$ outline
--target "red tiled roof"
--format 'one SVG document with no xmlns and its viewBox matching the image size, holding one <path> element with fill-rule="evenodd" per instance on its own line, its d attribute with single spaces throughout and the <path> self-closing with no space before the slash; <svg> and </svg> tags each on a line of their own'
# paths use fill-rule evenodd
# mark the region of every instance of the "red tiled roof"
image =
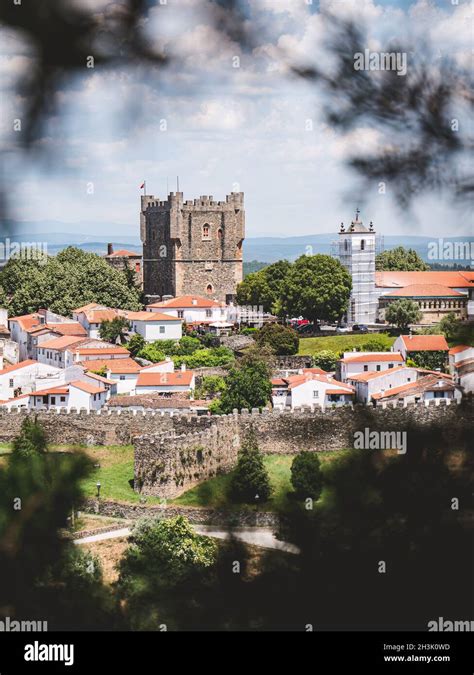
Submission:
<svg viewBox="0 0 474 675">
<path fill-rule="evenodd" d="M 99 371 L 103 368 L 115 374 L 137 373 L 141 370 L 141 366 L 131 358 L 122 358 L 118 359 L 103 359 L 82 361 L 81 364 L 88 370 Z"/>
<path fill-rule="evenodd" d="M 386 294 L 385 297 L 414 297 L 418 298 L 437 297 L 462 297 L 467 299 L 467 295 L 443 285 L 433 283 L 435 284 L 413 284 L 399 288 Z"/>
<path fill-rule="evenodd" d="M 50 329 L 62 335 L 81 336 L 87 336 L 87 332 L 82 325 L 78 322 L 65 322 L 63 323 L 51 323 L 45 324 L 44 328 Z"/>
<path fill-rule="evenodd" d="M 353 356 L 347 356 L 339 361 L 344 363 L 371 362 L 403 362 L 404 360 L 401 354 L 397 352 L 385 352 L 383 353 L 372 353 L 363 355 L 355 353 Z"/>
<path fill-rule="evenodd" d="M 402 335 L 401 337 L 407 351 L 448 351 L 449 347 L 444 336 L 445 335 Z"/>
<path fill-rule="evenodd" d="M 83 381 L 77 380 L 79 381 L 74 381 L 70 383 L 70 385 L 79 389 L 89 394 L 97 394 L 106 392 L 106 388 L 95 386 L 93 384 Z"/>
<path fill-rule="evenodd" d="M 274 378 L 271 380 L 271 384 L 275 386 L 286 386 L 287 384 L 287 383 L 284 379 L 280 378 Z"/>
<path fill-rule="evenodd" d="M 450 355 L 454 355 L 469 349 L 474 349 L 474 347 L 469 346 L 465 345 L 459 345 L 450 349 L 449 352 Z"/>
<path fill-rule="evenodd" d="M 387 369 L 382 371 L 366 372 L 356 374 L 347 376 L 351 380 L 362 381 L 366 381 L 391 374 L 397 372 L 401 370 L 409 370 L 404 366 L 398 366 L 391 369 Z"/>
<path fill-rule="evenodd" d="M 315 367 L 313 368 L 303 368 L 303 373 L 312 373 L 326 375 L 329 373 L 320 368 Z"/>
<path fill-rule="evenodd" d="M 309 381 L 317 381 L 333 385 L 337 388 L 341 388 L 346 390 L 349 392 L 354 390 L 353 386 L 348 384 L 342 383 L 335 379 L 326 375 L 314 373 L 308 373 L 306 374 L 302 374 L 291 376 L 287 378 L 283 378 L 288 384 L 288 388 L 291 389 L 302 385 Z"/>
<path fill-rule="evenodd" d="M 70 346 L 75 344 L 84 342 L 84 338 L 76 336 L 68 335 L 63 335 L 63 336 L 51 339 L 38 344 L 38 349 L 49 349 L 54 350 L 63 351 Z"/>
<path fill-rule="evenodd" d="M 419 284 L 423 285 L 428 284 L 439 284 L 451 288 L 471 288 L 474 284 L 474 272 L 465 271 L 376 271 L 375 275 L 377 287 L 388 288 L 402 288 L 407 286 Z"/>
<path fill-rule="evenodd" d="M 42 390 L 38 390 L 29 394 L 29 396 L 34 396 L 57 395 L 68 395 L 69 391 L 68 387 L 58 387 Z"/>
<path fill-rule="evenodd" d="M 143 256 L 139 253 L 130 251 L 123 249 L 117 251 L 106 255 L 103 257 L 108 258 L 123 257 L 127 258 L 128 257 L 140 258 Z"/>
<path fill-rule="evenodd" d="M 0 376 L 20 369 L 26 367 L 39 364 L 37 360 L 27 359 L 16 364 L 10 365 L 5 366 L 3 370 L 0 370 Z"/>
<path fill-rule="evenodd" d="M 159 312 L 142 311 L 140 312 L 126 312 L 126 318 L 131 321 L 177 321 L 177 320 L 181 321 L 178 317 L 161 313 Z"/>
<path fill-rule="evenodd" d="M 222 306 L 217 301 L 200 296 L 186 295 L 159 302 L 148 305 L 148 307 L 165 308 L 209 308 Z"/>
<path fill-rule="evenodd" d="M 102 355 L 115 354 L 119 354 L 128 355 L 130 352 L 126 348 L 118 346 L 114 347 L 103 347 L 99 348 L 97 347 L 91 348 L 83 347 L 79 347 L 73 350 L 75 353 L 82 356 L 89 355 L 98 356 Z"/>
<path fill-rule="evenodd" d="M 118 311 L 114 309 L 98 309 L 84 312 L 89 323 L 92 324 L 97 324 L 101 323 L 105 321 L 111 321 L 119 316 Z"/>
<path fill-rule="evenodd" d="M 354 395 L 354 392 L 347 389 L 337 388 L 333 389 L 327 389 L 325 393 L 328 394 L 339 394 Z"/>
<path fill-rule="evenodd" d="M 93 379 L 101 382 L 107 385 L 111 386 L 115 384 L 112 380 L 108 379 L 107 378 L 92 372 L 86 371 L 86 376 Z"/>
<path fill-rule="evenodd" d="M 171 373 L 146 373 L 142 372 L 139 374 L 136 386 L 138 387 L 143 386 L 189 386 L 191 383 L 194 376 L 194 372 L 187 370 L 189 371 L 179 371 Z"/>
<path fill-rule="evenodd" d="M 73 313 L 79 313 L 86 312 L 92 310 L 96 308 L 103 307 L 95 302 L 91 302 L 93 303 L 90 303 L 80 307 L 73 310 L 72 309 Z"/>
<path fill-rule="evenodd" d="M 458 369 L 467 365 L 474 363 L 474 358 L 468 358 L 466 359 L 465 359 L 455 363 L 454 366 L 457 370 Z"/>
<path fill-rule="evenodd" d="M 24 331 L 29 331 L 35 327 L 40 325 L 40 315 L 36 313 L 32 314 L 24 315 L 9 318 L 9 321 L 17 322 Z"/>
</svg>

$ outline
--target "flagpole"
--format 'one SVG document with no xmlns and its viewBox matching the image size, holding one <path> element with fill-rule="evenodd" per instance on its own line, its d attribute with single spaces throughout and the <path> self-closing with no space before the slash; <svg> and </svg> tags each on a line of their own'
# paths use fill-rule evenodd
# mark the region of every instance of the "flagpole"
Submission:
<svg viewBox="0 0 474 675">
<path fill-rule="evenodd" d="M 146 181 L 144 181 L 143 185 L 144 193 L 143 193 L 145 197 L 146 195 Z"/>
</svg>

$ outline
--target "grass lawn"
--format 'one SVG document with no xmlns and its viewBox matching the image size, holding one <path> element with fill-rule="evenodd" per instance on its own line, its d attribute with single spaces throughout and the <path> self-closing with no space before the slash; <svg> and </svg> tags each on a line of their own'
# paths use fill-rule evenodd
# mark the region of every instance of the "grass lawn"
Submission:
<svg viewBox="0 0 474 675">
<path fill-rule="evenodd" d="M 337 353 L 340 351 L 347 351 L 351 350 L 355 347 L 360 347 L 373 337 L 378 340 L 383 341 L 389 350 L 396 338 L 383 333 L 379 334 L 337 335 L 318 337 L 300 338 L 298 355 L 313 355 L 322 350 L 329 350 Z"/>
<path fill-rule="evenodd" d="M 229 506 L 227 495 L 232 473 L 216 476 L 190 489 L 172 501 L 178 505 L 204 507 L 220 507 Z M 295 455 L 275 455 L 265 455 L 264 460 L 274 490 L 272 497 L 269 501 L 258 506 L 265 510 L 273 510 L 286 505 L 288 492 L 292 491 L 290 480 L 290 468 Z M 341 455 L 341 452 L 320 452 L 318 455 L 322 463 L 329 461 Z M 236 509 L 242 509 L 242 504 L 232 506 Z M 254 504 L 244 506 L 255 508 Z"/>
</svg>

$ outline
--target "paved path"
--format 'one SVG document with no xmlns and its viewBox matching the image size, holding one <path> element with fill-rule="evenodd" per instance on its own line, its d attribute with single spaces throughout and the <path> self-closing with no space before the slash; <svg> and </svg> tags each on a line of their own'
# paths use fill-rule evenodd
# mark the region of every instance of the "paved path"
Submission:
<svg viewBox="0 0 474 675">
<path fill-rule="evenodd" d="M 258 527 L 236 528 L 232 532 L 236 538 L 250 544 L 263 548 L 279 550 L 295 554 L 299 553 L 299 549 L 293 544 L 276 539 L 271 529 Z M 130 528 L 122 528 L 74 540 L 74 543 L 78 545 L 121 537 L 129 537 L 131 530 Z M 200 525 L 192 525 L 197 533 L 220 539 L 225 539 L 229 537 L 229 532 L 212 526 Z"/>
</svg>

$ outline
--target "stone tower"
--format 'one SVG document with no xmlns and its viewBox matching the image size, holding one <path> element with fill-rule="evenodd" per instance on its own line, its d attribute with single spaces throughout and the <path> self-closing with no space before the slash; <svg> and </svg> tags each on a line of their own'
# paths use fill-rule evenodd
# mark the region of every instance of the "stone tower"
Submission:
<svg viewBox="0 0 474 675">
<path fill-rule="evenodd" d="M 357 208 L 355 219 L 347 229 L 341 223 L 339 235 L 339 260 L 352 277 L 352 288 L 349 307 L 347 314 L 347 324 L 360 323 L 364 324 L 376 322 L 378 301 L 376 292 L 375 277 L 376 236 L 372 222 L 366 227 L 359 218 L 360 213 Z"/>
<path fill-rule="evenodd" d="M 183 202 L 183 192 L 170 192 L 167 201 L 161 201 L 156 197 L 148 195 L 141 196 L 140 233 L 143 244 L 144 288 L 145 295 L 162 296 L 200 295 L 228 303 L 235 299 L 237 285 L 243 278 L 242 247 L 245 234 L 244 193 L 227 194 L 225 201 L 214 201 L 212 196 L 202 196 L 198 199 Z"/>
</svg>

